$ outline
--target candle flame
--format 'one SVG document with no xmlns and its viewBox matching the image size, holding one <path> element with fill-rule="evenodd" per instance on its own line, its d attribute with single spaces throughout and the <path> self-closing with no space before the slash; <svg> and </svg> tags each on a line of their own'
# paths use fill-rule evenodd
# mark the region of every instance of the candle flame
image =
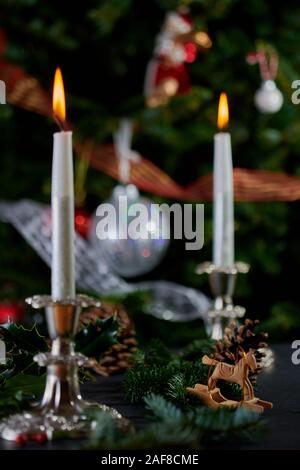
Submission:
<svg viewBox="0 0 300 470">
<path fill-rule="evenodd" d="M 62 74 L 60 68 L 57 68 L 55 72 L 54 80 L 53 93 L 53 112 L 56 118 L 60 121 L 64 123 L 66 119 L 66 111 L 65 94 Z"/>
<path fill-rule="evenodd" d="M 229 119 L 229 114 L 227 96 L 223 91 L 220 96 L 218 110 L 218 115 L 217 124 L 219 129 L 221 130 L 227 127 Z"/>
</svg>

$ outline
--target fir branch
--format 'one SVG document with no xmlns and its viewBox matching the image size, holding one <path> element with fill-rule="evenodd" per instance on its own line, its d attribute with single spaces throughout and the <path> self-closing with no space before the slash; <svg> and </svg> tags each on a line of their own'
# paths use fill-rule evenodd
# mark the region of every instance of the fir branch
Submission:
<svg viewBox="0 0 300 470">
<path fill-rule="evenodd" d="M 128 450 L 133 449 L 133 450 L 142 449 L 163 449 L 172 447 L 189 448 L 199 449 L 199 439 L 193 428 L 189 426 L 178 424 L 175 428 L 173 422 L 167 423 L 164 422 L 159 424 L 155 423 L 144 430 L 134 434 L 131 436 L 123 438 L 120 442 L 114 442 L 112 447 L 107 448 L 111 448 Z M 101 447 L 105 449 L 108 447 L 103 446 Z"/>
<path fill-rule="evenodd" d="M 215 346 L 216 342 L 214 340 L 208 339 L 199 339 L 192 341 L 189 345 L 184 348 L 181 354 L 181 357 L 186 360 L 192 361 L 196 361 L 200 359 L 205 355 L 209 355 L 208 356 L 215 351 Z"/>
<path fill-rule="evenodd" d="M 160 393 L 165 394 L 168 386 L 168 382 L 176 371 L 171 365 L 161 366 L 155 364 L 149 367 L 140 366 L 130 369 L 127 373 L 125 380 L 125 389 L 126 395 L 133 403 L 141 401 L 143 397 L 151 393 Z"/>
<path fill-rule="evenodd" d="M 179 373 L 175 375 L 169 380 L 168 387 L 167 396 L 173 400 L 179 403 L 185 404 L 188 398 L 193 397 L 191 396 L 189 397 L 186 392 L 186 387 L 185 383 L 186 383 L 184 375 L 181 373 Z"/>
<path fill-rule="evenodd" d="M 161 448 L 176 446 L 194 448 L 198 448 L 198 435 L 191 426 L 187 426 L 183 421 L 179 422 L 174 427 L 174 420 L 167 421 L 169 419 L 159 421 L 152 424 L 143 430 L 135 432 L 133 431 L 125 434 L 107 412 L 99 411 L 94 415 L 95 423 L 95 427 L 88 445 L 88 449 L 101 449 L 136 450 L 140 449 Z M 155 405 L 152 401 L 154 407 L 158 405 L 160 398 L 156 396 L 154 399 Z M 168 410 L 172 409 L 167 405 Z M 152 402 L 149 397 L 149 403 Z"/>
<path fill-rule="evenodd" d="M 183 354 L 158 354 L 158 350 L 151 346 L 149 352 L 146 351 L 137 353 L 134 367 L 128 371 L 125 380 L 125 386 L 126 396 L 133 402 L 139 402 L 146 396 L 152 393 L 160 394 L 165 397 L 182 406 L 192 404 L 198 402 L 195 398 L 186 394 L 186 387 L 192 387 L 198 383 L 207 384 L 209 367 L 201 363 L 201 356 L 194 361 L 186 360 L 182 358 Z M 220 382 L 220 388 L 226 397 L 239 400 L 241 395 L 240 387 L 236 384 L 225 382 Z M 167 363 L 166 360 L 169 355 L 170 359 Z"/>
<path fill-rule="evenodd" d="M 166 364 L 171 360 L 172 356 L 170 352 L 166 347 L 159 339 L 155 338 L 155 339 L 151 340 L 149 344 L 147 346 L 144 351 L 144 363 L 147 365 L 155 364 L 158 365 Z"/>
<path fill-rule="evenodd" d="M 261 421 L 259 413 L 242 408 L 233 409 L 224 407 L 220 407 L 219 409 L 215 410 L 205 407 L 201 407 L 189 412 L 188 414 L 190 422 L 194 423 L 194 425 L 201 428 L 202 430 L 212 432 L 219 433 L 241 431 L 250 427 L 251 428 Z"/>
<path fill-rule="evenodd" d="M 168 401 L 160 395 L 150 394 L 144 398 L 144 402 L 145 402 L 148 409 L 151 410 L 154 415 L 157 419 L 160 419 L 165 422 L 179 422 L 182 418 L 182 411 L 172 403 Z"/>
<path fill-rule="evenodd" d="M 147 407 L 153 414 L 155 423 L 149 425 L 146 429 L 125 434 L 107 412 L 99 412 L 95 415 L 96 425 L 89 443 L 88 447 L 95 449 L 115 449 L 119 450 L 161 448 L 176 446 L 177 447 L 199 449 L 219 439 L 224 439 L 230 437 L 236 433 L 241 437 L 249 433 L 253 436 L 253 431 L 259 427 L 260 419 L 259 415 L 244 409 L 233 410 L 224 408 L 216 411 L 206 408 L 199 408 L 185 412 L 160 395 L 152 394 L 144 398 Z"/>
</svg>

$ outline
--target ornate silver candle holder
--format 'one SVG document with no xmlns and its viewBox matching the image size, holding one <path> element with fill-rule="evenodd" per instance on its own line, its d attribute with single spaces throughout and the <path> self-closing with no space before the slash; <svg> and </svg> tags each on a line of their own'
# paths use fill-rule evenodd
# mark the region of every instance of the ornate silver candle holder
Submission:
<svg viewBox="0 0 300 470">
<path fill-rule="evenodd" d="M 249 270 L 249 265 L 240 261 L 229 267 L 221 268 L 217 267 L 211 262 L 206 262 L 199 265 L 196 270 L 197 274 L 207 273 L 209 276 L 209 282 L 212 293 L 214 297 L 213 306 L 208 312 L 207 331 L 209 336 L 213 339 L 218 340 L 223 338 L 224 329 L 230 320 L 244 317 L 245 312 L 245 308 L 240 306 L 233 305 L 232 299 L 235 287 L 236 280 L 238 273 L 247 273 Z"/>
<path fill-rule="evenodd" d="M 39 365 L 47 367 L 46 383 L 43 397 L 40 403 L 29 410 L 19 414 L 12 415 L 2 421 L 0 425 L 0 433 L 2 438 L 9 440 L 17 440 L 18 438 L 33 439 L 37 436 L 43 436 L 47 439 L 52 439 L 56 435 L 62 437 L 86 437 L 93 428 L 94 424 L 90 412 L 93 407 L 107 411 L 123 425 L 125 421 L 117 411 L 105 405 L 101 405 L 84 401 L 80 394 L 78 375 L 78 366 L 88 367 L 93 365 L 93 361 L 81 354 L 74 351 L 74 337 L 77 329 L 80 312 L 84 308 L 101 305 L 99 301 L 84 295 L 77 295 L 75 299 L 68 299 L 55 301 L 49 296 L 35 296 L 26 300 L 34 309 L 45 308 L 49 334 L 52 341 L 51 352 L 37 354 L 34 359 Z"/>
</svg>

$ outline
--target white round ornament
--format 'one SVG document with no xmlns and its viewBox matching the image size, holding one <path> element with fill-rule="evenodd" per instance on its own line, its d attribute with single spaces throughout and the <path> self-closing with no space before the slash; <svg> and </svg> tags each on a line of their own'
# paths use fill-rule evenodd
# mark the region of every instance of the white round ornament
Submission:
<svg viewBox="0 0 300 470">
<path fill-rule="evenodd" d="M 164 213 L 159 211 L 158 207 L 145 197 L 141 197 L 136 186 L 131 184 L 126 185 L 118 185 L 114 190 L 111 200 L 103 204 L 109 203 L 115 212 L 116 218 L 112 217 L 108 223 L 101 223 L 99 216 L 95 215 L 92 232 L 92 241 L 95 247 L 103 257 L 113 272 L 118 274 L 123 277 L 127 278 L 139 276 L 147 273 L 156 267 L 162 259 L 169 245 L 169 227 Z M 142 205 L 143 213 L 138 211 Z M 144 218 L 138 219 L 142 213 Z M 140 219 L 143 225 L 139 224 Z M 137 231 L 133 230 L 137 226 Z M 98 207 L 97 214 L 100 212 Z"/>
<path fill-rule="evenodd" d="M 257 109 L 263 113 L 275 113 L 281 109 L 283 102 L 283 96 L 280 90 L 278 89 L 274 80 L 266 80 L 262 82 L 260 89 L 255 93 L 254 101 Z"/>
</svg>

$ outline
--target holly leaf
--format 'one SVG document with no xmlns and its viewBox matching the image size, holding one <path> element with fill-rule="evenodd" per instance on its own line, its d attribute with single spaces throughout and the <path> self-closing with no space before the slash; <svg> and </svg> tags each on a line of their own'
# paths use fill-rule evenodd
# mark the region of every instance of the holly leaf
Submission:
<svg viewBox="0 0 300 470">
<path fill-rule="evenodd" d="M 8 379 L 26 371 L 26 374 L 31 375 L 41 375 L 42 371 L 33 360 L 33 356 L 40 351 L 48 351 L 48 346 L 44 337 L 40 335 L 35 325 L 31 329 L 27 329 L 14 323 L 10 322 L 0 326 L 0 336 L 4 341 L 6 345 L 6 364 L 0 368 L 0 376 L 4 379 Z"/>
<path fill-rule="evenodd" d="M 27 374 L 18 374 L 3 383 L 0 390 L 0 418 L 12 413 L 18 412 L 28 407 L 32 401 L 37 399 L 42 394 L 45 384 L 45 376 L 35 376 Z"/>
<path fill-rule="evenodd" d="M 7 346 L 16 345 L 18 349 L 21 349 L 28 352 L 32 354 L 39 352 L 48 351 L 48 346 L 44 337 L 40 335 L 35 324 L 31 329 L 27 329 L 22 326 L 12 322 L 4 324 L 0 326 L 0 337 L 2 337 Z"/>
<path fill-rule="evenodd" d="M 0 392 L 0 400 L 2 401 L 8 398 L 13 397 L 19 400 L 22 397 L 27 396 L 33 398 L 38 398 L 43 391 L 45 384 L 45 375 L 38 376 L 20 373 L 6 381 L 4 386 Z"/>
<path fill-rule="evenodd" d="M 75 341 L 75 350 L 87 356 L 95 358 L 99 360 L 103 353 L 109 349 L 110 347 L 118 342 L 117 337 L 118 335 L 119 325 L 115 317 L 113 316 L 105 319 L 98 319 L 94 322 L 89 323 L 82 328 L 76 336 Z"/>
</svg>

